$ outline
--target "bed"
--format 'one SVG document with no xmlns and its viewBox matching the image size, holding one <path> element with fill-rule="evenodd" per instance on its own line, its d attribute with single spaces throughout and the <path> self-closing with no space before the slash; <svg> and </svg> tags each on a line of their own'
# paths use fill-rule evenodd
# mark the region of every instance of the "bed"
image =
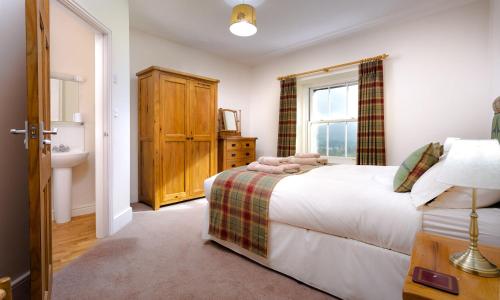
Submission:
<svg viewBox="0 0 500 300">
<path fill-rule="evenodd" d="M 427 207 L 417 209 L 411 202 L 410 193 L 393 193 L 392 182 L 398 167 L 336 165 L 320 167 L 303 174 L 285 177 L 275 187 L 271 195 L 269 206 L 269 248 L 267 258 L 260 257 L 231 243 L 219 239 L 208 234 L 209 212 L 208 205 L 202 234 L 204 239 L 212 240 L 261 264 L 342 299 L 400 299 L 404 279 L 408 270 L 413 240 L 416 232 L 421 230 L 466 239 L 468 235 L 468 216 L 470 209 L 438 209 Z M 500 246 L 500 209 L 496 208 L 479 209 L 480 242 Z M 205 192 L 208 202 L 215 176 L 205 181 Z"/>
</svg>

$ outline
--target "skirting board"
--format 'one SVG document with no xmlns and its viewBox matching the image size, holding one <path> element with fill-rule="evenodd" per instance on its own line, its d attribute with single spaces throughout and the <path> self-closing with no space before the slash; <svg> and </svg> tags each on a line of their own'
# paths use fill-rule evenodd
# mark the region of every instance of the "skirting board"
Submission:
<svg viewBox="0 0 500 300">
<path fill-rule="evenodd" d="M 113 220 L 110 232 L 111 235 L 114 234 L 119 231 L 129 223 L 132 221 L 132 209 L 130 206 L 124 210 L 115 216 L 114 215 Z"/>
<path fill-rule="evenodd" d="M 71 215 L 72 217 L 84 215 L 91 214 L 96 212 L 95 203 L 91 204 L 84 205 L 77 207 L 73 207 L 72 210 Z M 52 219 L 54 222 L 55 218 L 54 209 L 53 211 L 52 209 Z"/>
<path fill-rule="evenodd" d="M 95 213 L 95 203 L 91 203 L 93 204 L 89 204 L 78 207 L 73 207 L 72 210 L 72 214 L 73 218 L 75 216 L 85 215 Z"/>
<path fill-rule="evenodd" d="M 13 299 L 29 299 L 30 291 L 30 271 L 28 271 L 23 274 L 12 280 L 12 287 Z"/>
<path fill-rule="evenodd" d="M 30 271 L 28 271 L 18 277 L 14 279 L 13 279 L 11 283 L 13 288 L 18 285 L 22 282 L 29 278 L 30 274 Z"/>
</svg>

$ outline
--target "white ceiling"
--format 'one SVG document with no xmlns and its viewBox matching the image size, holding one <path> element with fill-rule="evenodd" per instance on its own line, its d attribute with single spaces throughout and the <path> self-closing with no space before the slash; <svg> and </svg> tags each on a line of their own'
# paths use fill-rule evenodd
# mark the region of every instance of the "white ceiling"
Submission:
<svg viewBox="0 0 500 300">
<path fill-rule="evenodd" d="M 228 31 L 232 6 L 244 2 L 236 0 L 130 0 L 130 26 L 184 45 L 207 51 L 237 62 L 254 65 L 270 57 L 291 51 L 383 23 L 398 21 L 404 18 L 416 17 L 469 2 L 474 0 L 246 0 L 245 3 L 252 4 L 256 7 L 258 33 L 254 36 L 245 38 L 234 36 Z"/>
</svg>

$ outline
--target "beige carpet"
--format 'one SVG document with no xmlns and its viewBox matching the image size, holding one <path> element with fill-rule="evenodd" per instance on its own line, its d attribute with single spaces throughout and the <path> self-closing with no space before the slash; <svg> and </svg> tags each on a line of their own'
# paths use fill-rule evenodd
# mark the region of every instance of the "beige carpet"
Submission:
<svg viewBox="0 0 500 300">
<path fill-rule="evenodd" d="M 154 212 L 142 204 L 134 205 L 133 222 L 112 237 L 101 240 L 88 252 L 54 275 L 53 299 L 331 299 L 331 296 L 309 287 L 279 273 L 263 267 L 212 242 L 204 242 L 201 238 L 201 226 L 204 207 L 208 204 L 202 199 L 162 208 L 159 212 Z"/>
</svg>

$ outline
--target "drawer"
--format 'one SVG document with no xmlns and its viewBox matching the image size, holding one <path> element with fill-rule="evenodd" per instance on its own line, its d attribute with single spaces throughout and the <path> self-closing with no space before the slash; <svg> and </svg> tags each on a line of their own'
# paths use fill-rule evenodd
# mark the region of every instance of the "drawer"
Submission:
<svg viewBox="0 0 500 300">
<path fill-rule="evenodd" d="M 255 150 L 253 149 L 243 149 L 241 150 L 240 151 L 240 155 L 243 159 L 248 160 L 254 161 L 255 159 Z"/>
<path fill-rule="evenodd" d="M 226 161 L 226 169 L 235 168 L 241 166 L 246 165 L 246 162 L 244 160 L 240 159 L 229 159 L 227 160 Z"/>
<path fill-rule="evenodd" d="M 237 159 L 242 158 L 241 155 L 242 155 L 241 151 L 235 150 L 229 150 L 231 151 L 226 151 L 227 155 L 226 159 L 230 160 L 234 160 Z"/>
<path fill-rule="evenodd" d="M 227 151 L 227 155 L 226 159 L 234 160 L 235 159 L 249 159 L 249 158 L 253 160 L 255 156 L 255 150 L 253 149 L 239 149 L 241 150 L 237 150 Z"/>
<path fill-rule="evenodd" d="M 253 140 L 248 140 L 246 141 L 241 141 L 240 144 L 241 142 L 241 147 L 244 149 L 255 149 L 255 141 Z"/>
<path fill-rule="evenodd" d="M 241 146 L 240 141 L 227 141 L 226 144 L 226 151 L 237 150 L 241 148 Z"/>
</svg>

